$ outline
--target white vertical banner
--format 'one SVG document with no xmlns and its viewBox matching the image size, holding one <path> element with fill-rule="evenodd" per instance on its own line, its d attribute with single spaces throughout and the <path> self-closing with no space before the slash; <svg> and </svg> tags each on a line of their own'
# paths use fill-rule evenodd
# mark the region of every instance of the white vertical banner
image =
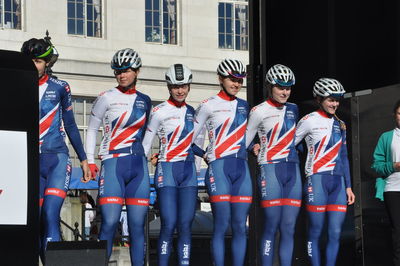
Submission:
<svg viewBox="0 0 400 266">
<path fill-rule="evenodd" d="M 27 225 L 28 172 L 27 149 L 27 133 L 19 131 L 8 131 L 0 130 L 0 225 Z"/>
</svg>

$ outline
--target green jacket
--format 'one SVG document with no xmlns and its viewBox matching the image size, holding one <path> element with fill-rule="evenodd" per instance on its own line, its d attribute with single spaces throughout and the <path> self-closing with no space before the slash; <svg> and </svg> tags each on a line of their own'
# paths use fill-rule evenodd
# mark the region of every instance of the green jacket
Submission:
<svg viewBox="0 0 400 266">
<path fill-rule="evenodd" d="M 380 137 L 374 151 L 373 157 L 374 161 L 371 167 L 375 170 L 375 172 L 382 176 L 381 178 L 377 178 L 375 188 L 376 186 L 376 193 L 375 197 L 381 199 L 383 202 L 383 194 L 386 182 L 383 179 L 395 172 L 393 165 L 391 146 L 394 130 L 392 130 L 383 133 Z"/>
</svg>

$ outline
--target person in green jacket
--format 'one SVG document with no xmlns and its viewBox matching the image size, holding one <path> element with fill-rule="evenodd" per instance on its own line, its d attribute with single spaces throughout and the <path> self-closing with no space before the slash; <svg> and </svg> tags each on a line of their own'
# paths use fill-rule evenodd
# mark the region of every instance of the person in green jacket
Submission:
<svg viewBox="0 0 400 266">
<path fill-rule="evenodd" d="M 400 266 L 400 208 L 398 207 L 400 204 L 400 99 L 395 105 L 393 111 L 396 124 L 395 129 L 383 133 L 380 137 L 376 146 L 373 156 L 374 161 L 373 162 L 372 167 L 382 178 L 377 180 L 377 190 L 383 191 L 383 197 L 390 221 L 392 230 L 393 256 L 394 266 Z"/>
</svg>

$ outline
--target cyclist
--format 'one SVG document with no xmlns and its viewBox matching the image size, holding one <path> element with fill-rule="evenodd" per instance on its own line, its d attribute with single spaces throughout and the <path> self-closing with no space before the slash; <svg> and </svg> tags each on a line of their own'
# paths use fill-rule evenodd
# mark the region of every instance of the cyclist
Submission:
<svg viewBox="0 0 400 266">
<path fill-rule="evenodd" d="M 172 244 L 172 237 L 176 227 L 178 230 L 178 265 L 190 265 L 191 237 L 191 225 L 195 214 L 197 194 L 197 179 L 193 153 L 191 147 L 193 135 L 194 108 L 186 104 L 185 100 L 190 90 L 190 84 L 192 81 L 192 74 L 190 69 L 181 64 L 174 64 L 167 70 L 165 77 L 170 95 L 169 99 L 153 108 L 143 143 L 145 154 L 149 152 L 151 145 L 156 134 L 159 136 L 160 144 L 157 166 L 155 173 L 155 184 L 156 186 L 161 218 L 161 226 L 160 235 L 158 241 L 158 265 L 168 265 Z"/>
<path fill-rule="evenodd" d="M 100 240 L 107 240 L 107 252 L 109 258 L 111 256 L 113 240 L 120 216 L 122 205 L 126 204 L 128 220 L 129 234 L 136 241 L 131 241 L 130 250 L 131 261 L 132 265 L 143 265 L 145 240 L 144 235 L 144 223 L 149 203 L 149 178 L 146 157 L 145 159 L 142 143 L 147 121 L 151 107 L 151 101 L 149 97 L 136 90 L 136 84 L 142 63 L 138 53 L 132 49 L 126 48 L 116 52 L 110 64 L 119 85 L 100 94 L 93 105 L 88 128 L 86 148 L 90 167 L 93 175 L 97 175 L 98 170 L 94 160 L 94 155 L 96 144 L 96 135 L 101 123 L 104 129 L 104 135 L 100 147 L 99 156 L 102 161 L 99 182 L 99 202 L 102 215 L 102 222 L 99 236 Z"/>
<path fill-rule="evenodd" d="M 83 173 L 82 181 L 87 182 L 90 180 L 90 172 L 86 156 L 72 110 L 71 91 L 67 82 L 55 78 L 46 74 L 53 55 L 54 48 L 49 39 L 39 39 L 33 38 L 23 43 L 21 50 L 22 53 L 30 57 L 38 70 L 39 80 L 39 105 L 40 119 L 39 130 L 40 192 L 41 238 L 41 252 L 42 260 L 44 260 L 44 252 L 49 241 L 60 241 L 60 211 L 68 189 L 71 175 L 71 163 L 67 146 L 64 140 L 66 132 L 71 143 L 80 160 Z"/>
<path fill-rule="evenodd" d="M 354 203 L 355 199 L 354 193 L 352 192 L 346 142 L 346 127 L 344 122 L 339 119 L 336 115 L 340 100 L 346 92 L 340 82 L 331 78 L 321 78 L 314 83 L 313 94 L 319 106 L 318 110 L 303 117 L 299 122 L 297 126 L 295 140 L 296 146 L 301 140 L 305 139 L 308 151 L 305 168 L 306 176 L 306 183 L 304 184 L 306 207 L 309 219 L 307 248 L 309 257 L 313 266 L 320 266 L 320 259 L 319 240 L 323 227 L 326 213 L 328 221 L 328 241 L 326 249 L 326 266 L 335 265 L 337 254 L 339 249 L 341 229 L 346 213 L 347 208 L 346 204 L 350 205 Z"/>
<path fill-rule="evenodd" d="M 286 102 L 291 94 L 291 89 L 295 82 L 295 77 L 291 69 L 281 64 L 276 64 L 268 70 L 266 77 L 268 96 L 267 100 L 253 108 L 250 112 L 246 135 L 246 146 L 249 146 L 257 132 L 261 148 L 255 152 L 258 157 L 258 163 L 260 167 L 260 175 L 258 182 L 261 198 L 261 205 L 264 215 L 263 233 L 261 239 L 261 256 L 262 264 L 266 266 L 273 265 L 274 245 L 276 232 L 279 226 L 280 236 L 279 258 L 282 266 L 292 265 L 293 239 L 296 221 L 301 205 L 301 182 L 298 158 L 294 143 L 294 139 L 298 117 L 298 109 L 296 104 Z"/>
<path fill-rule="evenodd" d="M 214 220 L 214 225 L 212 241 L 212 253 L 215 266 L 224 265 L 225 246 L 224 241 L 225 233 L 230 223 L 232 230 L 232 265 L 243 265 L 246 252 L 247 241 L 246 236 L 246 221 L 252 198 L 252 185 L 247 162 L 247 154 L 245 144 L 245 136 L 249 107 L 246 101 L 236 97 L 242 86 L 246 73 L 244 65 L 239 60 L 231 59 L 224 59 L 217 68 L 218 77 L 221 89 L 217 95 L 203 101 L 195 112 L 194 139 L 198 136 L 204 125 L 206 125 L 210 142 L 207 148 L 207 152 L 204 156 L 209 164 L 205 180 L 210 198 Z M 203 156 L 200 152 L 195 154 Z"/>
</svg>

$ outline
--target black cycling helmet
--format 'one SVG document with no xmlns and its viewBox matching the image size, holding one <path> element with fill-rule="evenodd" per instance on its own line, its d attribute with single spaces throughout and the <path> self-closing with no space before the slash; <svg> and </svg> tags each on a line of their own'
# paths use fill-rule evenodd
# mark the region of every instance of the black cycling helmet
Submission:
<svg viewBox="0 0 400 266">
<path fill-rule="evenodd" d="M 47 41 L 43 39 L 39 39 L 33 38 L 29 40 L 24 42 L 21 49 L 21 52 L 26 55 L 31 57 L 33 59 L 42 59 L 46 61 L 46 62 L 50 62 L 54 52 L 53 50 L 53 46 Z"/>
</svg>

